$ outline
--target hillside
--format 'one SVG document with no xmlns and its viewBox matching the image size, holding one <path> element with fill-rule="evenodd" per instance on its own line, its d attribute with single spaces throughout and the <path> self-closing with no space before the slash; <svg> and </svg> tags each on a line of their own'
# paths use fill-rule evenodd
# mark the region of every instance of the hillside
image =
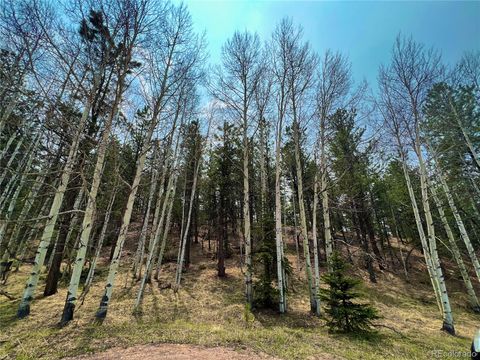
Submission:
<svg viewBox="0 0 480 360">
<path fill-rule="evenodd" d="M 41 295 L 44 274 L 29 319 L 17 320 L 15 316 L 23 286 L 27 278 L 29 266 L 22 266 L 18 273 L 12 274 L 4 290 L 14 296 L 15 301 L 0 296 L 0 359 L 55 359 L 93 353 L 100 354 L 96 359 L 116 358 L 121 353 L 124 359 L 156 358 L 154 354 L 162 354 L 168 358 L 229 359 L 260 358 L 301 359 L 431 359 L 433 350 L 442 350 L 444 355 L 452 351 L 467 351 L 479 319 L 466 308 L 465 293 L 451 263 L 445 258 L 446 276 L 454 310 L 457 336 L 451 336 L 439 330 L 441 322 L 421 255 L 415 249 L 410 256 L 410 269 L 408 282 L 399 274 L 388 271 L 378 272 L 378 284 L 372 284 L 367 281 L 368 275 L 362 266 L 355 267 L 355 275 L 364 279 L 363 291 L 367 300 L 377 307 L 382 317 L 378 322 L 377 332 L 366 337 L 330 334 L 324 324 L 326 320 L 309 315 L 308 295 L 304 279 L 304 271 L 294 270 L 287 314 L 280 315 L 274 311 L 257 311 L 250 313 L 245 311 L 243 290 L 245 281 L 239 269 L 237 256 L 226 260 L 227 277 L 223 279 L 216 277 L 216 262 L 208 251 L 202 252 L 201 244 L 192 244 L 192 264 L 184 274 L 182 286 L 177 295 L 167 286 L 174 278 L 175 262 L 167 262 L 162 270 L 160 282 L 162 289 L 155 283 L 147 288 L 142 314 L 131 314 L 138 284 L 133 284 L 127 272 L 131 264 L 136 232 L 132 232 L 128 238 L 122 258 L 122 264 L 108 315 L 103 324 L 94 324 L 93 318 L 104 285 L 109 248 L 105 248 L 95 281 L 84 303 L 75 313 L 75 320 L 62 329 L 58 325 L 67 291 L 63 282 L 58 294 L 43 299 Z M 164 348 L 155 346 L 163 343 L 200 345 L 201 347 L 176 347 Z M 289 242 L 287 254 L 291 263 L 295 264 L 295 245 Z M 355 245 L 351 249 L 356 264 L 360 251 Z M 175 249 L 170 249 L 170 257 L 175 258 Z"/>
</svg>

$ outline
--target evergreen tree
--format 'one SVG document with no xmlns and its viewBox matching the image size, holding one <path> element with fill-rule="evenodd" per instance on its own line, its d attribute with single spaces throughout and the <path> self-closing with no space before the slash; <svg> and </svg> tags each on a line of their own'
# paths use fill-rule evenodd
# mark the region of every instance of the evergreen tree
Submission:
<svg viewBox="0 0 480 360">
<path fill-rule="evenodd" d="M 348 267 L 347 263 L 343 261 L 339 254 L 335 252 L 332 256 L 330 263 L 330 267 L 331 271 L 323 275 L 322 279 L 330 288 L 320 290 L 320 298 L 327 305 L 326 312 L 329 318 L 326 325 L 333 331 L 338 331 L 348 333 L 371 330 L 372 321 L 379 318 L 377 310 L 368 304 L 360 304 L 352 301 L 361 295 L 355 290 L 360 281 L 351 277 L 346 274 Z"/>
</svg>

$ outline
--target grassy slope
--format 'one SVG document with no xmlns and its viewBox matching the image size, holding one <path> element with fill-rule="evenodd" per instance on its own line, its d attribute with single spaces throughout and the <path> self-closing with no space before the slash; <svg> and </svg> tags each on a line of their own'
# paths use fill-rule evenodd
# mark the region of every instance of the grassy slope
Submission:
<svg viewBox="0 0 480 360">
<path fill-rule="evenodd" d="M 199 245 L 193 245 L 193 264 L 185 274 L 182 288 L 176 297 L 171 289 L 159 290 L 157 286 L 147 288 L 142 315 L 132 315 L 132 308 L 138 284 L 132 285 L 126 273 L 132 251 L 127 247 L 106 321 L 100 326 L 92 322 L 104 286 L 105 264 L 100 264 L 99 275 L 84 304 L 77 310 L 74 321 L 63 329 L 57 327 L 66 294 L 64 285 L 57 295 L 42 299 L 42 285 L 38 290 L 38 297 L 33 303 L 31 316 L 24 320 L 15 320 L 14 316 L 18 305 L 18 300 L 10 301 L 0 296 L 0 358 L 34 359 L 43 358 L 53 359 L 98 351 L 115 346 L 167 342 L 196 344 L 210 346 L 221 345 L 239 348 L 246 347 L 285 359 L 337 358 L 354 359 L 429 359 L 433 349 L 448 351 L 467 351 L 479 317 L 470 313 L 465 305 L 465 294 L 452 270 L 447 273 L 458 335 L 454 338 L 440 331 L 441 321 L 420 256 L 414 252 L 412 262 L 415 266 L 410 284 L 390 272 L 379 273 L 378 284 L 365 283 L 363 290 L 367 299 L 377 307 L 383 317 L 379 323 L 395 328 L 402 335 L 382 326 L 377 333 L 367 337 L 329 334 L 322 320 L 309 315 L 309 303 L 302 271 L 296 273 L 292 282 L 294 290 L 289 294 L 289 313 L 281 316 L 270 310 L 247 315 L 243 303 L 243 280 L 235 258 L 227 261 L 227 279 L 216 278 L 215 264 L 211 257 L 200 253 Z M 5 290 L 19 298 L 26 280 L 29 268 L 25 266 L 18 273 L 11 276 Z M 175 265 L 168 263 L 162 272 L 162 283 L 173 281 Z M 364 270 L 356 270 L 356 275 L 366 278 Z M 295 263 L 293 255 L 290 262 Z"/>
</svg>

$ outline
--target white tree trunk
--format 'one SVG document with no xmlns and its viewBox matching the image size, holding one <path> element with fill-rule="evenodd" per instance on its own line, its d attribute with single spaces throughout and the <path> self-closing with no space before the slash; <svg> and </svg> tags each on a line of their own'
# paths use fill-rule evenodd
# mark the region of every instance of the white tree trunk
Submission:
<svg viewBox="0 0 480 360">
<path fill-rule="evenodd" d="M 87 195 L 87 201 L 79 238 L 79 245 L 67 293 L 67 296 L 62 316 L 61 323 L 64 324 L 73 319 L 77 297 L 78 288 L 80 284 L 80 279 L 85 260 L 87 249 L 95 219 L 96 206 L 97 196 L 103 174 L 105 159 L 113 121 L 116 116 L 121 99 L 123 86 L 122 83 L 125 77 L 120 77 L 115 93 L 115 99 L 104 127 L 103 132 L 98 148 L 97 159 L 94 170 L 91 187 Z"/>
<path fill-rule="evenodd" d="M 319 295 L 320 285 L 319 259 L 318 243 L 317 234 L 317 219 L 318 197 L 318 174 L 316 171 L 314 182 L 314 193 L 312 221 L 312 239 L 313 243 L 314 263 L 315 295 L 316 309 L 316 315 L 320 315 L 320 299 Z"/>
<path fill-rule="evenodd" d="M 22 136 L 20 140 L 18 141 L 16 146 L 5 167 L 0 178 L 0 185 L 2 184 L 8 174 L 11 173 L 11 169 L 10 169 L 25 139 L 25 136 Z M 12 175 L 11 180 L 15 179 Z M 6 192 L 7 191 L 2 191 L 2 196 L 4 192 Z"/>
<path fill-rule="evenodd" d="M 480 158 L 475 149 L 463 125 L 455 107 L 452 102 L 451 96 L 449 96 L 449 104 L 454 114 L 457 124 L 461 131 L 464 138 L 466 144 L 474 160 L 478 170 L 480 171 Z"/>
<path fill-rule="evenodd" d="M 439 292 L 439 286 L 438 281 L 433 265 L 430 254 L 430 252 L 426 238 L 421 219 L 420 214 L 408 171 L 405 155 L 404 155 L 402 150 L 399 150 L 402 163 L 402 167 L 413 211 L 416 223 L 418 233 L 420 238 L 428 273 L 430 278 L 439 310 L 443 315 L 443 310 Z"/>
<path fill-rule="evenodd" d="M 275 157 L 276 164 L 275 165 L 275 233 L 276 245 L 277 267 L 277 272 L 279 296 L 279 309 L 280 313 L 284 313 L 286 310 L 286 287 L 284 275 L 283 256 L 282 222 L 282 213 L 281 190 L 281 145 L 282 123 L 281 119 L 277 124 L 276 134 Z"/>
<path fill-rule="evenodd" d="M 480 304 L 477 297 L 469 276 L 468 271 L 463 261 L 462 256 L 459 249 L 448 221 L 444 211 L 443 206 L 440 200 L 437 195 L 435 187 L 430 184 L 430 190 L 440 216 L 443 226 L 448 238 L 454 258 L 459 268 L 462 278 L 464 282 L 472 309 L 476 312 L 480 312 Z"/>
<path fill-rule="evenodd" d="M 100 234 L 97 244 L 95 252 L 84 286 L 82 293 L 79 297 L 79 299 L 83 304 L 83 300 L 88 292 L 90 288 L 95 273 L 96 267 L 98 261 L 105 237 L 113 207 L 116 197 L 118 189 L 118 183 L 116 182 L 114 186 L 114 189 L 107 208 L 104 220 Z"/>
<path fill-rule="evenodd" d="M 174 290 L 177 291 L 180 286 L 183 268 L 184 258 L 185 254 L 186 244 L 188 240 L 190 224 L 191 222 L 191 218 L 193 207 L 193 203 L 195 198 L 195 194 L 198 180 L 198 176 L 201 163 L 201 153 L 199 152 L 194 172 L 194 175 L 189 204 L 189 207 L 186 224 L 185 225 L 181 242 L 181 249 L 180 258 L 177 264 L 176 278 L 176 282 Z"/>
<path fill-rule="evenodd" d="M 14 140 L 17 138 L 17 133 L 15 130 L 11 135 L 1 152 L 0 155 L 0 161 L 5 157 L 8 152 L 9 149 Z"/>
<path fill-rule="evenodd" d="M 174 202 L 174 200 L 177 186 L 178 174 L 175 178 L 172 193 L 169 198 L 169 205 L 166 222 L 163 234 L 159 253 L 157 263 L 155 277 L 158 280 L 159 275 L 161 268 L 164 253 L 167 239 L 169 232 L 170 228 L 172 211 Z"/>
<path fill-rule="evenodd" d="M 250 201 L 249 178 L 249 155 L 247 131 L 248 130 L 244 129 L 243 154 L 243 206 L 244 228 L 245 258 L 246 271 L 245 272 L 245 284 L 246 288 L 245 293 L 247 303 L 252 307 L 253 301 L 252 278 L 251 232 L 250 215 Z M 190 213 L 189 215 L 188 223 L 190 220 Z M 190 204 L 191 209 L 192 204 Z"/>
<path fill-rule="evenodd" d="M 450 208 L 454 217 L 462 239 L 466 247 L 469 256 L 475 270 L 476 275 L 479 282 L 480 280 L 480 263 L 477 257 L 461 217 L 447 183 L 438 163 L 437 164 L 437 175 L 440 180 Z"/>
<path fill-rule="evenodd" d="M 303 191 L 303 174 L 300 156 L 300 151 L 299 136 L 298 131 L 299 125 L 298 123 L 294 125 L 295 158 L 296 163 L 297 187 L 299 210 L 303 243 L 303 248 L 306 267 L 306 274 L 310 298 L 311 312 L 318 315 L 318 309 L 317 298 L 315 290 L 315 285 L 312 276 L 310 252 L 309 246 L 308 233 Z"/>
<path fill-rule="evenodd" d="M 327 171 L 325 142 L 326 134 L 325 135 L 326 129 L 325 119 L 322 119 L 321 123 L 320 146 L 320 161 L 321 185 L 320 185 L 322 200 L 322 211 L 324 226 L 324 230 L 325 246 L 327 265 L 329 269 L 330 267 L 329 262 L 331 258 L 333 251 L 332 236 L 331 231 L 329 202 L 327 186 Z"/>
<path fill-rule="evenodd" d="M 158 179 L 158 173 L 156 168 L 157 164 L 156 160 L 157 150 L 155 147 L 154 158 L 152 168 L 152 172 L 149 195 L 147 202 L 147 206 L 138 244 L 136 254 L 132 271 L 133 275 L 133 279 L 137 277 L 137 271 L 141 274 L 141 269 L 143 262 L 145 243 L 150 215 L 151 207 L 156 190 Z"/>
<path fill-rule="evenodd" d="M 157 252 L 158 245 L 158 241 L 163 229 L 163 225 L 167 209 L 168 204 L 173 202 L 172 196 L 174 192 L 172 188 L 176 183 L 176 179 L 178 176 L 178 174 L 172 174 L 169 179 L 167 187 L 166 195 L 162 205 L 161 216 L 158 225 L 155 229 L 153 240 L 150 246 L 150 250 L 147 258 L 145 271 L 141 281 L 135 304 L 134 307 L 137 311 L 142 302 L 146 283 L 151 277 L 151 273 L 153 268 L 153 264 L 155 260 L 155 256 L 154 256 Z"/>
<path fill-rule="evenodd" d="M 123 247 L 129 228 L 133 207 L 145 162 L 150 145 L 152 136 L 157 124 L 157 119 L 158 113 L 154 112 L 151 122 L 144 140 L 140 156 L 137 161 L 135 174 L 127 202 L 125 211 L 123 216 L 122 223 L 115 247 L 107 278 L 105 289 L 96 314 L 96 319 L 101 320 L 107 316 L 108 307 L 113 291 L 113 289 L 120 262 L 121 254 Z"/>
<path fill-rule="evenodd" d="M 17 314 L 18 318 L 23 318 L 29 315 L 30 309 L 30 304 L 33 299 L 34 294 L 39 278 L 41 268 L 44 263 L 47 250 L 49 247 L 63 199 L 75 162 L 79 144 L 91 107 L 91 103 L 89 98 L 85 107 L 71 144 L 65 165 L 61 175 L 60 184 L 56 190 L 53 202 L 51 206 L 49 214 L 36 255 L 33 268 L 31 271 Z"/>
<path fill-rule="evenodd" d="M 0 274 L 3 274 L 4 270 L 4 264 L 9 258 L 15 256 L 20 245 L 20 241 L 19 237 L 21 229 L 24 225 L 24 221 L 26 220 L 28 215 L 42 185 L 45 175 L 40 173 L 35 180 L 32 188 L 31 188 L 13 229 L 7 246 L 0 261 L 0 265 L 1 269 Z"/>
<path fill-rule="evenodd" d="M 429 241 L 429 248 L 432 260 L 432 265 L 437 278 L 439 289 L 439 295 L 442 304 L 443 320 L 443 324 L 442 329 L 453 335 L 455 334 L 453 318 L 447 290 L 438 254 L 436 243 L 436 239 L 432 215 L 430 209 L 428 191 L 428 181 L 426 168 L 419 142 L 418 136 L 417 134 L 416 143 L 416 151 L 419 162 L 422 200 Z"/>
</svg>

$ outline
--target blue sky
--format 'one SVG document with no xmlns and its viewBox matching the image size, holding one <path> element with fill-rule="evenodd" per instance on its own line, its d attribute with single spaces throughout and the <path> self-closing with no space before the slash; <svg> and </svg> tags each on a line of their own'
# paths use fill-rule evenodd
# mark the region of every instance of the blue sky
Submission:
<svg viewBox="0 0 480 360">
<path fill-rule="evenodd" d="M 480 1 L 462 2 L 429 1 L 417 2 L 359 2 L 287 1 L 238 1 L 185 0 L 190 11 L 196 28 L 200 31 L 206 30 L 211 63 L 219 63 L 221 46 L 236 30 L 247 30 L 258 33 L 262 39 L 267 40 L 280 19 L 287 16 L 303 26 L 305 39 L 309 41 L 314 49 L 320 53 L 329 48 L 348 55 L 352 63 L 352 70 L 356 80 L 365 79 L 374 86 L 379 65 L 389 61 L 392 44 L 398 32 L 413 36 L 418 41 L 436 48 L 442 52 L 443 59 L 447 64 L 456 62 L 465 50 L 480 50 Z"/>
</svg>

